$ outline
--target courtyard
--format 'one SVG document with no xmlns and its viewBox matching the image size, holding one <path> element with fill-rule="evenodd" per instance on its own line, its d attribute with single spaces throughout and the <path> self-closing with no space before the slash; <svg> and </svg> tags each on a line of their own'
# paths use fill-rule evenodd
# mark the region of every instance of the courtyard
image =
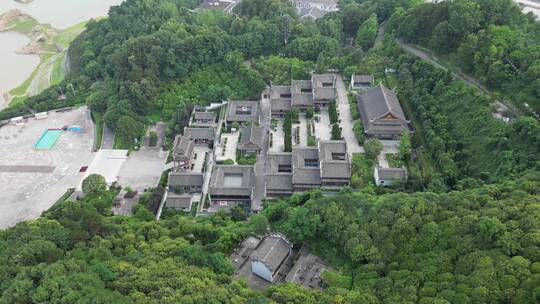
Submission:
<svg viewBox="0 0 540 304">
<path fill-rule="evenodd" d="M 217 161 L 222 161 L 230 159 L 231 160 L 236 160 L 236 151 L 240 133 L 239 131 L 236 131 L 232 133 L 222 133 L 220 143 L 217 148 L 217 152 L 216 157 Z"/>
</svg>

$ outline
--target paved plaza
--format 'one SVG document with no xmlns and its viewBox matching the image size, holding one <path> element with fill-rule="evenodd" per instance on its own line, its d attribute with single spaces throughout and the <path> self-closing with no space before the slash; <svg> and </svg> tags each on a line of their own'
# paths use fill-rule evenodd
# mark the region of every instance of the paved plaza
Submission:
<svg viewBox="0 0 540 304">
<path fill-rule="evenodd" d="M 329 117 L 328 108 L 322 108 L 319 113 L 315 114 L 316 118 L 318 116 L 320 121 L 314 120 L 315 128 L 315 137 L 320 140 L 330 140 L 331 138 L 331 126 Z"/>
<path fill-rule="evenodd" d="M 85 173 L 79 172 L 81 167 L 90 165 L 94 156 L 92 152 L 93 140 L 93 125 L 86 107 L 81 107 L 73 110 L 60 113 L 51 112 L 46 119 L 38 120 L 30 118 L 25 122 L 17 125 L 11 124 L 0 127 L 0 228 L 12 226 L 21 221 L 38 218 L 41 213 L 49 208 L 65 193 L 68 188 L 76 188 L 80 183 Z M 83 132 L 64 131 L 51 150 L 35 150 L 34 145 L 45 130 L 62 128 L 66 126 L 80 126 Z"/>
<path fill-rule="evenodd" d="M 341 75 L 338 75 L 336 84 L 337 88 L 337 107 L 339 115 L 340 123 L 342 130 L 342 135 L 348 146 L 348 152 L 350 157 L 352 158 L 352 155 L 356 153 L 363 153 L 364 149 L 359 145 L 353 130 L 354 123 L 350 109 L 346 88 Z"/>
<path fill-rule="evenodd" d="M 126 161 L 122 165 L 118 174 L 118 181 L 123 188 L 128 186 L 137 191 L 142 192 L 147 189 L 155 187 L 158 185 L 161 175 L 165 168 L 168 152 L 162 151 L 160 147 L 151 147 L 143 146 L 137 151 L 132 151 Z"/>
<path fill-rule="evenodd" d="M 220 144 L 217 148 L 216 160 L 220 161 L 227 160 L 227 159 L 236 160 L 236 150 L 240 132 L 238 130 L 232 133 L 221 133 L 221 139 Z"/>
</svg>

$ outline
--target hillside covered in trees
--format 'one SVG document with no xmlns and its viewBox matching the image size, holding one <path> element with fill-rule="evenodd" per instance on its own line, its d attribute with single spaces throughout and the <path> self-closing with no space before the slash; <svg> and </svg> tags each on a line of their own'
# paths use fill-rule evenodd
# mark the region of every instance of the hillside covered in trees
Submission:
<svg viewBox="0 0 540 304">
<path fill-rule="evenodd" d="M 0 118 L 84 103 L 110 127 L 140 134 L 151 120 L 162 119 L 174 134 L 182 129 L 193 106 L 228 99 L 245 99 L 259 95 L 267 83 L 286 84 L 293 79 L 308 79 L 312 70 L 323 72 L 334 68 L 347 77 L 354 73 L 370 74 L 394 90 L 416 129 L 411 139 L 412 152 L 403 159 L 410 176 L 408 183 L 387 189 L 368 186 L 353 192 L 348 187 L 333 195 L 312 192 L 266 203 L 262 213 L 249 217 L 239 208 L 202 218 L 165 212 L 163 220 L 154 221 L 155 198 L 151 193 L 144 195 L 131 216 L 115 217 L 109 213 L 118 189 L 102 189 L 77 202 L 60 202 L 37 219 L 0 232 L 0 303 L 351 303 L 540 303 L 540 124 L 533 116 L 517 116 L 507 123 L 493 116 L 493 99 L 401 49 L 396 39 L 430 48 L 482 82 L 499 97 L 527 103 L 538 110 L 539 90 L 539 23 L 521 12 L 511 0 L 457 0 L 426 3 L 420 0 L 340 0 L 340 11 L 329 14 L 321 19 L 300 21 L 289 0 L 243 0 L 232 15 L 217 11 L 194 12 L 199 0 L 128 0 L 111 10 L 108 18 L 92 22 L 70 47 L 71 73 L 60 86 L 73 85 L 76 95 L 67 90 L 66 100 L 58 100 L 57 87 L 0 112 Z M 237 243 L 247 236 L 271 231 L 281 231 L 297 245 L 306 243 L 338 272 L 324 274 L 325 290 L 315 291 L 288 284 L 276 285 L 265 292 L 250 290 L 245 281 L 232 279 L 233 269 L 227 258 Z M 284 21 L 289 21 L 289 42 L 283 42 Z M 377 36 L 383 22 L 386 34 Z"/>
</svg>

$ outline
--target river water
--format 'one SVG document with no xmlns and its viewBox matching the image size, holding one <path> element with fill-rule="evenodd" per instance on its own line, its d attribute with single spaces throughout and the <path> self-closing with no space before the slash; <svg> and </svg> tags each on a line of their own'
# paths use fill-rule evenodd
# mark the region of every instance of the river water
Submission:
<svg viewBox="0 0 540 304">
<path fill-rule="evenodd" d="M 106 16 L 110 6 L 119 4 L 124 0 L 35 0 L 31 3 L 25 4 L 18 3 L 13 0 L 0 0 L 0 15 L 12 9 L 18 9 L 32 16 L 41 23 L 49 24 L 58 29 L 63 29 L 95 17 Z M 0 101 L 2 101 L 2 93 L 14 88 L 21 84 L 30 76 L 32 72 L 38 65 L 40 61 L 38 55 L 19 55 L 14 52 L 30 41 L 27 37 L 21 34 L 9 32 L 4 32 L 0 34 Z"/>
</svg>

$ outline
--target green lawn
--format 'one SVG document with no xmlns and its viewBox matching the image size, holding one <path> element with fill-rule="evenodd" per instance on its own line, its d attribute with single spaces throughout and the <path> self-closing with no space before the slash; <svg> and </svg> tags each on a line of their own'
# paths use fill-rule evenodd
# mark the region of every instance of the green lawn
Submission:
<svg viewBox="0 0 540 304">
<path fill-rule="evenodd" d="M 39 24 L 35 19 L 28 17 L 18 17 L 8 24 L 8 28 L 11 30 L 26 34 L 30 33 L 35 26 L 39 25 Z"/>
<path fill-rule="evenodd" d="M 51 78 L 50 85 L 53 85 L 58 84 L 63 80 L 65 76 L 62 69 L 62 63 L 65 58 L 66 54 L 67 53 L 63 52 L 54 60 L 52 73 L 51 74 Z"/>
<path fill-rule="evenodd" d="M 57 43 L 65 47 L 68 47 L 71 42 L 83 31 L 85 30 L 86 25 L 88 21 L 84 21 L 84 22 L 77 24 L 59 32 L 53 39 L 53 43 Z"/>
</svg>

